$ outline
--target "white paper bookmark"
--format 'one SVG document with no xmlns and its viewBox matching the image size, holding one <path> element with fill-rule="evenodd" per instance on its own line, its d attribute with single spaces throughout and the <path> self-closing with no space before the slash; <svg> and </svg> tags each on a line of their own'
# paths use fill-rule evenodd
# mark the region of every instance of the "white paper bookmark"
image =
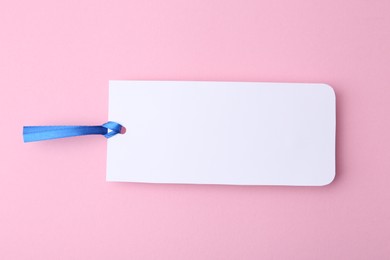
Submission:
<svg viewBox="0 0 390 260">
<path fill-rule="evenodd" d="M 110 81 L 109 100 L 109 119 L 119 123 L 128 129 L 125 134 L 108 140 L 107 169 L 107 181 L 159 183 L 255 185 L 292 185 L 317 186 L 329 184 L 335 178 L 335 94 L 332 88 L 325 84 L 231 82 L 157 81 Z"/>
</svg>

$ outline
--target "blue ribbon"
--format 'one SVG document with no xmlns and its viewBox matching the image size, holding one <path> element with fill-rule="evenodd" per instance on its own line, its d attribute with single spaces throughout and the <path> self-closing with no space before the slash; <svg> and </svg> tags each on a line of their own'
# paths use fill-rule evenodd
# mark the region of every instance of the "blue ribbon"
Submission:
<svg viewBox="0 0 390 260">
<path fill-rule="evenodd" d="M 31 142 L 45 140 L 77 136 L 90 135 L 104 135 L 107 139 L 121 132 L 123 126 L 115 122 L 110 121 L 100 126 L 23 126 L 23 136 L 24 142 Z"/>
</svg>

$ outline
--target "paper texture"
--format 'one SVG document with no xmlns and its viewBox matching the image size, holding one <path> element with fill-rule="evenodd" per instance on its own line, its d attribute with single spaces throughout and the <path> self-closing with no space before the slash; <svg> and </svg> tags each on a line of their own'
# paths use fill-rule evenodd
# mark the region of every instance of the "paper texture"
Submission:
<svg viewBox="0 0 390 260">
<path fill-rule="evenodd" d="M 214 184 L 253 185 L 295 185 L 316 186 L 329 184 L 335 177 L 335 95 L 333 89 L 325 84 L 229 82 L 143 81 L 110 81 L 109 98 L 109 120 L 115 121 L 127 127 L 126 134 L 116 136 L 108 140 L 107 168 L 107 181 L 159 183 Z"/>
</svg>

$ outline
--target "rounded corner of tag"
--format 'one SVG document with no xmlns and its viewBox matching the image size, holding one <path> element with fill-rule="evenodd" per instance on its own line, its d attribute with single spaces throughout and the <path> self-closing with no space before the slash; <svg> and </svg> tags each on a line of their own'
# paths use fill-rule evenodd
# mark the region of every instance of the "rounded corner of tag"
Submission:
<svg viewBox="0 0 390 260">
<path fill-rule="evenodd" d="M 335 99 L 336 97 L 336 93 L 333 87 L 330 85 L 326 83 L 321 83 L 320 86 L 322 86 L 327 93 L 333 98 Z"/>
<path fill-rule="evenodd" d="M 320 184 L 318 185 L 321 186 L 327 186 L 333 183 L 336 177 L 336 172 L 334 171 L 326 177 L 328 178 L 326 179 Z"/>
</svg>

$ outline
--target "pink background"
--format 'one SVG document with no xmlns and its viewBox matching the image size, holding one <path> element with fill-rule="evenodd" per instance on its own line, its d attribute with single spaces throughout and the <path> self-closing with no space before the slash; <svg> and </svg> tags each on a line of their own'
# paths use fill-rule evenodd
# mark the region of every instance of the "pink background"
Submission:
<svg viewBox="0 0 390 260">
<path fill-rule="evenodd" d="M 390 26 L 390 1 L 327 1 L 284 0 L 270 1 L 207 0 L 89 1 L 41 1 L 1 1 L 0 6 L 0 100 L 2 135 L 0 150 L 0 259 L 390 259 L 390 254 Z M 331 185 L 323 187 L 248 187 L 109 183 L 105 182 L 106 140 L 100 136 L 77 138 L 26 144 L 22 143 L 22 126 L 45 124 L 94 124 L 106 122 L 108 114 L 108 79 L 324 82 L 333 86 L 337 96 L 337 178 Z"/>
</svg>

